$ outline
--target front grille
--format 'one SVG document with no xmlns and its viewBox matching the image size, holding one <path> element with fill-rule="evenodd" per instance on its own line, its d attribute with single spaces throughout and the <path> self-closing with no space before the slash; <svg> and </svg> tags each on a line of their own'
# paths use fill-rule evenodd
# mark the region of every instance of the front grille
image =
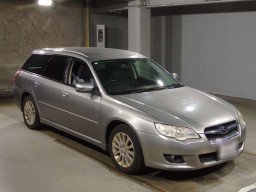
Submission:
<svg viewBox="0 0 256 192">
<path fill-rule="evenodd" d="M 204 132 L 205 136 L 207 137 L 210 142 L 215 142 L 217 138 L 218 139 L 222 139 L 224 138 L 229 139 L 238 135 L 239 135 L 239 130 L 238 123 L 236 121 L 232 121 L 227 123 L 215 126 L 210 127 L 205 129 Z"/>
</svg>

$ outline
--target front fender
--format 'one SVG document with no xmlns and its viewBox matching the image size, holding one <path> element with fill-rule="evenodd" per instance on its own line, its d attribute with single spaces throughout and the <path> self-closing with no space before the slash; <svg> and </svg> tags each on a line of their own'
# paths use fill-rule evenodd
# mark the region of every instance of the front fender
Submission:
<svg viewBox="0 0 256 192">
<path fill-rule="evenodd" d="M 106 137 L 107 128 L 110 123 L 114 121 L 120 121 L 127 125 L 131 127 L 138 138 L 139 139 L 137 132 L 137 131 L 157 135 L 159 134 L 156 129 L 154 125 L 154 122 L 160 121 L 159 120 L 145 113 L 127 105 L 115 100 L 116 99 L 105 99 L 103 98 L 102 100 L 100 114 L 100 121 L 101 139 L 102 143 L 106 143 L 105 139 Z"/>
</svg>

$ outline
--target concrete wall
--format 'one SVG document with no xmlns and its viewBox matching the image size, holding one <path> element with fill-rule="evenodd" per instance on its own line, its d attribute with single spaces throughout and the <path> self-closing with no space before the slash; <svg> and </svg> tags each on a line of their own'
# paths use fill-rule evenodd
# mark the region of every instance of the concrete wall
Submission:
<svg viewBox="0 0 256 192">
<path fill-rule="evenodd" d="M 151 32 L 151 57 L 163 66 L 170 72 L 177 72 L 181 77 L 181 81 L 187 85 L 207 92 L 236 97 L 252 99 L 256 100 L 256 40 L 255 36 L 256 32 L 256 12 L 238 12 L 234 13 L 203 14 L 193 15 L 171 16 L 162 16 L 152 17 Z"/>
<path fill-rule="evenodd" d="M 0 97 L 3 96 L 11 95 L 11 91 L 13 86 L 14 74 L 23 64 L 30 55 L 32 50 L 40 48 L 49 47 L 76 46 L 83 46 L 83 7 L 81 1 L 71 1 L 64 3 L 56 4 L 52 7 L 39 7 L 36 3 L 16 1 L 1 0 L 0 5 Z"/>
<path fill-rule="evenodd" d="M 152 17 L 151 20 L 151 58 L 169 71 L 171 72 L 172 70 L 172 45 L 173 41 L 172 36 L 172 29 L 173 21 L 171 16 L 158 16 L 156 17 Z"/>
<path fill-rule="evenodd" d="M 106 47 L 109 48 L 128 49 L 128 18 L 125 16 L 121 16 L 106 14 L 90 14 L 90 46 L 92 47 L 96 47 L 96 25 L 99 24 L 104 24 L 106 27 Z"/>
<path fill-rule="evenodd" d="M 181 71 L 183 83 L 195 88 L 209 92 L 219 94 L 256 100 L 256 16 L 256 12 L 244 12 L 240 13 L 205 14 L 201 15 L 190 15 L 182 16 L 181 21 L 181 45 L 176 44 L 177 47 L 181 46 Z"/>
<path fill-rule="evenodd" d="M 96 45 L 96 24 L 104 24 L 106 27 L 106 47 L 111 48 L 128 49 L 128 16 L 121 16 L 106 14 L 90 14 L 90 46 L 95 47 Z M 157 17 L 151 17 L 151 58 L 167 69 L 167 70 L 172 71 L 172 56 L 171 52 L 172 48 L 172 16 L 161 16 Z"/>
</svg>

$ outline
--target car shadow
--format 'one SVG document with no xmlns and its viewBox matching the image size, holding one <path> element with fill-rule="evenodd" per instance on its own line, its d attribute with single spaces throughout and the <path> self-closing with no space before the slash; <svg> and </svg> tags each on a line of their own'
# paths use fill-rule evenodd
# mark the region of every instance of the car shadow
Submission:
<svg viewBox="0 0 256 192">
<path fill-rule="evenodd" d="M 157 177 L 159 177 L 165 179 L 176 181 L 189 180 L 198 178 L 202 177 L 207 178 L 204 176 L 207 176 L 213 173 L 215 174 L 215 178 L 218 179 L 219 179 L 226 175 L 231 171 L 232 171 L 235 165 L 234 161 L 230 161 L 219 165 L 214 166 L 198 170 L 188 171 L 162 171 L 154 175 Z"/>
<path fill-rule="evenodd" d="M 57 136 L 59 136 L 69 139 L 78 143 L 85 146 L 90 148 L 94 150 L 103 154 L 107 155 L 107 152 L 102 149 L 101 148 L 94 145 L 90 143 L 76 137 L 62 131 L 47 125 L 43 125 L 42 129 L 39 130 L 42 132 L 43 132 L 48 135 L 52 137 L 54 138 L 52 139 L 59 139 L 61 138 Z M 52 134 L 53 133 L 55 134 Z"/>
<path fill-rule="evenodd" d="M 146 185 L 147 187 L 156 191 L 183 191 L 189 189 L 189 186 L 185 186 L 186 183 L 193 183 L 200 186 L 205 185 L 209 185 L 216 184 L 220 182 L 221 178 L 227 175 L 234 169 L 235 165 L 234 161 L 232 161 L 222 164 L 211 167 L 193 171 L 163 171 L 151 168 L 146 168 L 144 172 L 139 175 L 128 175 L 121 172 L 116 169 L 109 156 L 108 152 L 105 151 L 98 147 L 78 138 L 56 129 L 49 126 L 44 126 L 41 132 L 53 138 L 57 142 L 81 153 L 94 160 L 98 162 L 114 173 L 118 175 L 134 181 L 143 185 Z M 179 186 L 182 185 L 179 183 L 183 183 L 183 186 Z M 179 185 L 177 190 L 176 185 Z M 195 191 L 191 189 L 190 191 Z"/>
</svg>

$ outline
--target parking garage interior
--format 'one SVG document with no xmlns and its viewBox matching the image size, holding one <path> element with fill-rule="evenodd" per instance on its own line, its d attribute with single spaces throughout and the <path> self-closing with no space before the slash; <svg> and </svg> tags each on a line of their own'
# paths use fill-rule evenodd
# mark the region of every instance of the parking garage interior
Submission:
<svg viewBox="0 0 256 192">
<path fill-rule="evenodd" d="M 155 191 L 160 192 L 179 191 L 256 191 L 256 145 L 254 141 L 256 134 L 256 53 L 256 41 L 255 37 L 256 25 L 256 2 L 251 0 L 110 0 L 45 0 L 51 2 L 49 6 L 40 4 L 38 0 L 1 0 L 0 5 L 0 192 L 11 192 L 104 191 L 127 191 L 132 192 Z M 247 132 L 244 152 L 236 159 L 213 167 L 192 171 L 165 171 L 148 168 L 140 175 L 126 175 L 115 168 L 107 152 L 89 143 L 49 126 L 44 126 L 40 131 L 34 131 L 27 129 L 20 110 L 13 99 L 14 76 L 15 72 L 20 69 L 34 49 L 49 48 L 56 47 L 100 47 L 130 50 L 146 56 L 158 63 L 169 72 L 178 74 L 182 84 L 214 95 L 232 104 L 239 109 L 243 115 L 247 126 Z"/>
</svg>

